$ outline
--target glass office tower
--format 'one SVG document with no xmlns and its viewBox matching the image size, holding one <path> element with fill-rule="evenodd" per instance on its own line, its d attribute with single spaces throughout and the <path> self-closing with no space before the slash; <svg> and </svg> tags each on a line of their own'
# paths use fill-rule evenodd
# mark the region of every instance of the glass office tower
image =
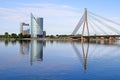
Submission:
<svg viewBox="0 0 120 80">
<path fill-rule="evenodd" d="M 43 18 L 38 18 L 36 19 L 31 12 L 31 36 L 32 38 L 36 38 L 43 37 Z"/>
</svg>

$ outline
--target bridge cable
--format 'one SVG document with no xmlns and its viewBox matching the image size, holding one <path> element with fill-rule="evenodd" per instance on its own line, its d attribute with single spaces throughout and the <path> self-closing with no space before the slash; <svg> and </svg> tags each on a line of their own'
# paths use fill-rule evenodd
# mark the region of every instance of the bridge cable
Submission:
<svg viewBox="0 0 120 80">
<path fill-rule="evenodd" d="M 89 13 L 102 19 L 115 24 L 120 26 L 120 23 L 118 23 L 109 19 L 106 18 L 93 13 L 89 11 L 88 10 Z"/>
<path fill-rule="evenodd" d="M 90 21 L 88 22 L 89 26 L 90 27 L 92 28 L 94 33 L 97 34 L 97 32 L 92 23 Z M 90 29 L 91 28 L 89 28 L 89 29 Z"/>
<path fill-rule="evenodd" d="M 104 34 L 108 34 L 104 31 L 106 30 L 104 30 L 100 27 L 97 27 L 98 26 L 94 21 L 90 20 L 90 21 L 93 25 L 100 29 L 100 32 L 101 30 Z M 90 19 L 90 18 L 89 17 L 89 19 Z"/>
<path fill-rule="evenodd" d="M 81 19 L 79 21 L 77 25 L 74 30 L 73 29 L 72 35 L 75 35 L 83 23 L 84 19 L 84 14 Z"/>
<path fill-rule="evenodd" d="M 91 27 L 95 35 L 97 33 L 94 27 L 93 28 L 93 24 L 91 24 L 90 22 L 88 23 L 90 27 Z M 89 29 L 90 29 L 90 28 L 89 27 Z"/>
<path fill-rule="evenodd" d="M 105 26 L 107 26 L 107 27 L 107 28 L 116 33 L 119 34 L 120 34 L 119 31 L 120 33 L 120 31 L 105 23 L 98 19 L 90 15 L 89 16 L 99 23 L 100 23 Z M 110 27 L 108 28 L 108 25 Z"/>
<path fill-rule="evenodd" d="M 94 17 L 92 17 L 92 18 L 103 25 L 105 26 L 103 27 L 105 27 L 116 33 L 118 34 L 120 34 L 119 32 L 120 32 L 119 30 L 118 32 L 118 30 L 107 24 L 98 19 Z M 109 27 L 110 28 L 108 28 L 108 27 Z"/>
</svg>

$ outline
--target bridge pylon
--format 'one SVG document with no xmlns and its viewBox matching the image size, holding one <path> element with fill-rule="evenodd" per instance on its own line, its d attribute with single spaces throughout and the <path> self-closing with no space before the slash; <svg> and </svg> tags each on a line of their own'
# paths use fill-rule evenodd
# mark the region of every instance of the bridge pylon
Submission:
<svg viewBox="0 0 120 80">
<path fill-rule="evenodd" d="M 87 28 L 87 32 L 88 38 L 89 40 L 89 34 L 90 36 L 89 31 L 88 23 L 87 14 L 87 8 L 85 8 L 84 15 L 83 27 L 82 31 L 81 40 L 83 42 L 87 39 L 84 38 L 84 34 L 85 26 Z"/>
</svg>

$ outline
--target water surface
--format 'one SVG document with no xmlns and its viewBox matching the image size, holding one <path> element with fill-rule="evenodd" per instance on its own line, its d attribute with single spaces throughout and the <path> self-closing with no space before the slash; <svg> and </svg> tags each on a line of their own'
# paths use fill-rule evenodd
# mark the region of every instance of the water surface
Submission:
<svg viewBox="0 0 120 80">
<path fill-rule="evenodd" d="M 35 40 L 31 41 L 15 41 L 17 42 L 11 41 L 0 41 L 0 80 L 120 80 L 120 41 L 113 42 L 105 41 L 86 43 L 76 42 L 56 41 L 38 41 Z"/>
</svg>

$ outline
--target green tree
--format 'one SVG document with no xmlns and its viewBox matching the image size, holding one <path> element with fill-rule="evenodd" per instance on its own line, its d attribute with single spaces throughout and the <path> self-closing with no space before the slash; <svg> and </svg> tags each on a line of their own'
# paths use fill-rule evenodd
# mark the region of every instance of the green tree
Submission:
<svg viewBox="0 0 120 80">
<path fill-rule="evenodd" d="M 32 36 L 30 34 L 27 34 L 23 35 L 23 38 L 30 38 Z"/>
<path fill-rule="evenodd" d="M 4 35 L 0 35 L 0 38 L 4 38 Z"/>
<path fill-rule="evenodd" d="M 54 35 L 50 35 L 49 38 L 54 38 Z"/>
<path fill-rule="evenodd" d="M 11 38 L 17 38 L 17 34 L 13 33 L 11 34 Z"/>
<path fill-rule="evenodd" d="M 7 40 L 4 41 L 6 47 L 7 46 L 8 46 L 9 41 Z"/>
<path fill-rule="evenodd" d="M 18 38 L 23 38 L 23 34 L 21 32 L 19 35 L 18 33 Z"/>
<path fill-rule="evenodd" d="M 8 32 L 5 32 L 4 36 L 5 38 L 9 38 L 9 36 Z"/>
</svg>

